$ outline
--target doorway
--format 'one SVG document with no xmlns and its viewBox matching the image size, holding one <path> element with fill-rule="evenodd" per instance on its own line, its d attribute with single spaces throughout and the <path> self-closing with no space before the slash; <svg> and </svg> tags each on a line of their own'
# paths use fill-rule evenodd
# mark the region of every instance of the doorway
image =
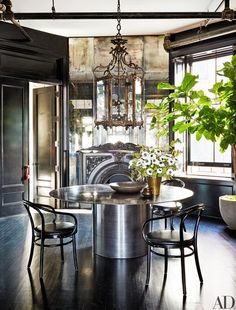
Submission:
<svg viewBox="0 0 236 310">
<path fill-rule="evenodd" d="M 54 189 L 59 185 L 59 128 L 60 130 L 59 121 L 59 103 L 60 99 L 59 95 L 58 86 L 49 84 L 34 83 L 30 83 L 29 88 L 29 141 L 30 139 L 29 148 L 30 185 L 29 197 L 30 201 L 46 204 L 49 204 L 56 207 L 56 201 L 49 196 L 49 192 Z"/>
</svg>

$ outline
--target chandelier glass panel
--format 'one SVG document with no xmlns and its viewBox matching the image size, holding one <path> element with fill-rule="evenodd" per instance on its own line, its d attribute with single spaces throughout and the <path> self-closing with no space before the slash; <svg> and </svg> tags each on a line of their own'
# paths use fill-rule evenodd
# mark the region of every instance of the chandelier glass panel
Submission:
<svg viewBox="0 0 236 310">
<path fill-rule="evenodd" d="M 133 63 L 126 47 L 127 40 L 122 38 L 121 32 L 120 1 L 118 0 L 117 13 L 117 33 L 114 39 L 111 40 L 112 45 L 110 52 L 112 58 L 107 66 L 99 65 L 93 69 L 95 81 L 94 80 L 96 98 L 95 113 L 95 124 L 98 129 L 100 125 L 106 129 L 115 126 L 121 126 L 127 129 L 137 127 L 141 128 L 143 125 L 142 111 L 143 113 L 143 96 L 144 70 L 138 65 Z"/>
</svg>

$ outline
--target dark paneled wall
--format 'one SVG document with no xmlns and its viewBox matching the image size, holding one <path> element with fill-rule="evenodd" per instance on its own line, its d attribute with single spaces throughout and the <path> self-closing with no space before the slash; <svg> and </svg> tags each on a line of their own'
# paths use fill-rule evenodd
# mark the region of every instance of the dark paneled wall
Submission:
<svg viewBox="0 0 236 310">
<path fill-rule="evenodd" d="M 64 37 L 54 35 L 34 30 L 28 28 L 24 28 L 27 33 L 33 40 L 29 42 L 25 41 L 21 33 L 17 27 L 8 23 L 0 22 L 1 31 L 0 34 L 0 75 L 38 81 L 49 82 L 62 82 L 68 75 L 68 39 Z"/>
<path fill-rule="evenodd" d="M 200 203 L 204 203 L 206 206 L 204 213 L 205 216 L 217 218 L 221 218 L 219 208 L 219 197 L 222 195 L 233 195 L 233 181 L 221 180 L 206 179 L 196 178 L 184 178 L 180 178 L 185 182 L 186 188 L 191 190 L 195 193 L 193 196 L 184 202 L 184 205 L 190 205 Z"/>
<path fill-rule="evenodd" d="M 61 185 L 65 185 L 68 178 L 67 154 L 68 146 L 66 131 L 67 124 L 68 82 L 69 71 L 68 58 L 68 40 L 67 38 L 46 33 L 27 28 L 25 30 L 32 40 L 30 41 L 25 40 L 24 36 L 15 25 L 8 23 L 0 22 L 0 77 L 1 85 L 5 85 L 8 80 L 12 87 L 17 89 L 19 82 L 23 83 L 27 86 L 29 81 L 51 83 L 60 85 L 61 104 L 60 107 L 60 126 L 61 130 L 60 145 L 60 165 Z M 0 176 L 6 171 L 8 176 L 21 181 L 24 187 L 28 185 L 28 181 L 22 182 L 22 175 L 22 168 L 28 161 L 28 154 L 19 155 L 12 153 L 7 156 L 8 152 L 7 146 L 11 146 L 9 138 L 5 133 L 12 132 L 12 126 L 4 128 L 4 121 L 0 126 L 2 129 L 2 134 L 0 138 L 0 145 L 5 145 L 3 156 L 0 156 L 1 171 Z M 4 191 L 0 185 L 0 216 L 4 216 L 12 214 L 20 213 L 22 208 L 17 205 L 12 194 L 7 196 L 7 201 L 4 200 Z M 21 103 L 22 107 L 22 112 L 28 118 L 26 111 L 28 107 L 29 92 L 25 91 L 24 96 L 19 96 L 19 100 L 15 100 L 16 107 L 8 115 L 10 124 L 14 124 L 14 118 L 17 114 L 17 104 Z M 25 147 L 24 137 L 28 136 L 28 125 L 24 121 L 22 132 L 24 133 L 22 139 L 18 139 L 18 146 Z M 1 107 L 3 112 L 10 108 L 9 103 L 2 95 Z M 28 189 L 23 189 L 21 195 L 26 193 Z M 12 159 L 13 155 L 17 156 L 17 160 Z M 5 156 L 9 161 L 4 161 Z M 15 163 L 8 163 L 13 160 Z M 18 203 L 21 198 L 18 197 Z"/>
</svg>

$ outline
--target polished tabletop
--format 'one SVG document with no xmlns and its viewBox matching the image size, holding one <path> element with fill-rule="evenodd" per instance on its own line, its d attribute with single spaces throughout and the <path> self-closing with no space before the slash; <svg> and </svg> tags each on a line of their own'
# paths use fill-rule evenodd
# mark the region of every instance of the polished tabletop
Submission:
<svg viewBox="0 0 236 310">
<path fill-rule="evenodd" d="M 107 184 L 90 184 L 88 185 L 77 185 L 66 187 L 59 188 L 50 192 L 50 196 L 63 201 L 68 202 L 92 203 L 99 204 L 125 204 L 129 205 L 146 204 L 154 204 L 162 202 L 177 201 L 183 200 L 193 196 L 193 192 L 189 189 L 176 187 L 172 186 L 161 185 L 161 190 L 159 195 L 148 198 L 144 197 L 139 193 L 119 193 L 114 190 Z"/>
<path fill-rule="evenodd" d="M 141 228 L 143 224 L 150 216 L 150 206 L 161 202 L 178 201 L 185 199 L 193 195 L 193 191 L 183 188 L 161 185 L 160 195 L 149 198 L 144 198 L 140 193 L 119 193 L 112 189 L 109 184 L 90 184 L 86 185 L 78 185 L 56 189 L 50 192 L 50 195 L 55 198 L 67 202 L 85 203 L 92 204 L 93 224 L 93 250 L 95 254 L 111 258 L 133 258 L 145 255 L 147 254 L 147 246 L 142 237 Z"/>
</svg>

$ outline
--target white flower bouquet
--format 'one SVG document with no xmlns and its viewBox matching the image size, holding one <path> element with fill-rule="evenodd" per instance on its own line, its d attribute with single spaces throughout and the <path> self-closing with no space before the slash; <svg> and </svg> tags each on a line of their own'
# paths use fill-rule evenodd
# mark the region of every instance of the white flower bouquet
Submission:
<svg viewBox="0 0 236 310">
<path fill-rule="evenodd" d="M 131 171 L 131 176 L 133 180 L 143 180 L 147 177 L 164 177 L 167 179 L 171 179 L 174 175 L 174 173 L 177 169 L 177 158 L 175 157 L 173 152 L 166 152 L 158 148 L 143 146 L 141 146 L 140 151 L 134 153 L 132 158 L 129 163 L 129 168 Z"/>
</svg>

